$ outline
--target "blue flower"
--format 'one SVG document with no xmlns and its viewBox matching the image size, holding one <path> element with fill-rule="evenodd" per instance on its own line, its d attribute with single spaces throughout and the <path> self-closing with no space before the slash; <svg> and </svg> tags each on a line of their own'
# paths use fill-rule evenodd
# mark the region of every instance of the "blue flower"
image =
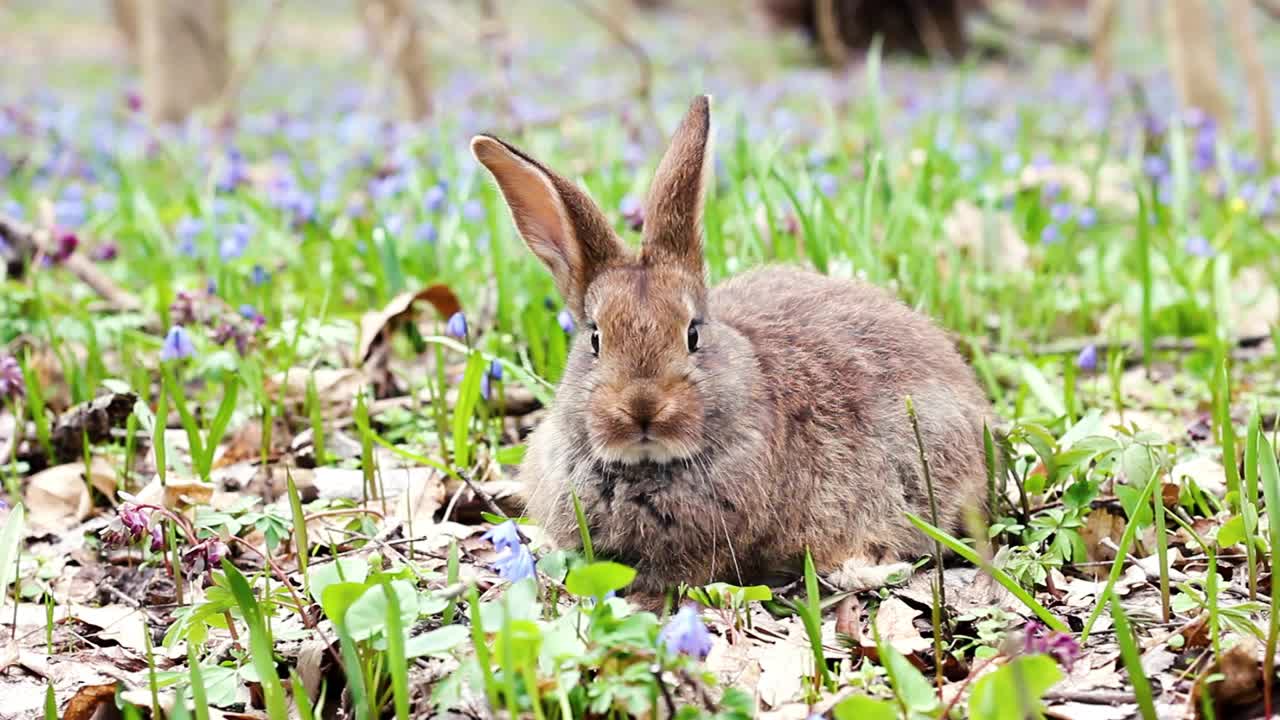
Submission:
<svg viewBox="0 0 1280 720">
<path fill-rule="evenodd" d="M 500 361 L 494 359 L 491 363 L 487 375 L 496 381 L 502 381 L 503 377 L 503 367 Z"/>
<path fill-rule="evenodd" d="M 483 204 L 477 200 L 470 200 L 463 205 L 462 213 L 464 218 L 471 221 L 477 221 L 482 220 L 485 216 L 485 210 Z"/>
<path fill-rule="evenodd" d="M 622 198 L 619 205 L 619 209 L 629 228 L 634 231 L 639 231 L 643 228 L 644 220 L 644 210 L 643 203 L 638 199 L 630 194 Z"/>
<path fill-rule="evenodd" d="M 1095 344 L 1090 343 L 1081 349 L 1076 358 L 1075 363 L 1078 369 L 1088 372 L 1096 371 L 1098 364 L 1098 351 Z"/>
<path fill-rule="evenodd" d="M 418 241 L 433 244 L 438 240 L 438 231 L 436 227 L 433 223 L 427 221 L 420 224 L 415 231 L 415 235 Z"/>
<path fill-rule="evenodd" d="M 163 341 L 160 357 L 161 361 L 168 361 L 189 358 L 195 355 L 195 348 L 190 334 L 180 325 L 172 326 Z"/>
<path fill-rule="evenodd" d="M 494 359 L 481 379 L 481 395 L 486 401 L 491 398 L 493 382 L 502 382 L 503 374 L 501 363 Z"/>
<path fill-rule="evenodd" d="M 432 186 L 427 190 L 423 197 L 423 202 L 424 206 L 429 212 L 438 213 L 444 209 L 447 200 L 446 185 L 442 182 Z"/>
<path fill-rule="evenodd" d="M 1093 227 L 1097 224 L 1098 214 L 1094 208 L 1087 206 L 1081 208 L 1077 211 L 1076 220 L 1079 227 L 1087 229 Z"/>
<path fill-rule="evenodd" d="M 835 176 L 829 173 L 823 173 L 816 178 L 816 185 L 818 189 L 824 196 L 833 197 L 838 191 L 838 182 Z"/>
<path fill-rule="evenodd" d="M 490 542 L 498 551 L 507 550 L 518 546 L 522 544 L 517 524 L 513 520 L 509 520 L 493 527 L 482 535 L 482 539 Z"/>
<path fill-rule="evenodd" d="M 1021 156 L 1016 153 L 1010 153 L 1005 155 L 1002 161 L 1002 170 L 1007 174 L 1012 174 L 1021 170 L 1023 162 Z"/>
<path fill-rule="evenodd" d="M 260 286 L 265 284 L 270 280 L 271 276 L 261 265 L 254 265 L 251 270 L 250 281 L 255 286 Z"/>
<path fill-rule="evenodd" d="M 1048 224 L 1043 230 L 1041 236 L 1041 242 L 1047 245 L 1055 243 L 1059 241 L 1061 236 L 1060 230 L 1058 226 L 1054 224 Z"/>
<path fill-rule="evenodd" d="M 1201 235 L 1195 235 L 1187 238 L 1184 245 L 1186 252 L 1197 257 L 1206 258 L 1212 257 L 1216 254 L 1213 247 L 1205 237 Z"/>
<path fill-rule="evenodd" d="M 534 576 L 536 571 L 535 560 L 527 547 L 522 544 L 503 550 L 495 560 L 493 566 L 498 572 L 500 577 L 514 583 Z"/>
<path fill-rule="evenodd" d="M 566 309 L 562 309 L 557 315 L 557 320 L 563 331 L 567 334 L 572 334 L 574 331 L 576 326 L 572 314 Z"/>
<path fill-rule="evenodd" d="M 177 224 L 174 231 L 178 242 L 178 252 L 185 256 L 191 257 L 196 255 L 196 238 L 204 231 L 204 224 L 201 220 L 189 217 L 183 217 Z"/>
<path fill-rule="evenodd" d="M 468 335 L 468 327 L 465 315 L 460 311 L 455 313 L 447 320 L 445 331 L 446 335 L 462 340 L 466 339 Z"/>
<path fill-rule="evenodd" d="M 711 637 L 697 610 L 692 605 L 684 605 L 668 622 L 659 633 L 659 644 L 671 651 L 703 659 L 709 654 L 711 647 Z"/>
<path fill-rule="evenodd" d="M 249 226 L 243 223 L 234 223 L 228 227 L 226 233 L 222 236 L 219 247 L 219 253 L 222 260 L 227 261 L 241 257 L 247 250 L 251 232 Z"/>
<path fill-rule="evenodd" d="M 1050 215 L 1054 222 L 1059 223 L 1064 223 L 1070 220 L 1073 214 L 1073 207 L 1068 203 L 1055 203 L 1051 208 Z"/>
<path fill-rule="evenodd" d="M 1168 174 L 1169 170 L 1168 164 L 1164 157 L 1157 155 L 1148 155 L 1143 162 L 1143 170 L 1146 175 L 1153 179 L 1157 179 L 1162 178 Z"/>
</svg>

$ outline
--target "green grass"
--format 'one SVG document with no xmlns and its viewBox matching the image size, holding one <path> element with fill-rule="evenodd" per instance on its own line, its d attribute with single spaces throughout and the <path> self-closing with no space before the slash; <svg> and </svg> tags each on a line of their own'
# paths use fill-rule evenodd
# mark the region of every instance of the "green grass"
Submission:
<svg viewBox="0 0 1280 720">
<path fill-rule="evenodd" d="M 636 26 L 659 61 L 661 88 L 653 108 L 663 127 L 637 130 L 635 100 L 551 125 L 521 123 L 484 98 L 444 96 L 435 119 L 391 140 L 329 96 L 336 68 L 322 63 L 291 92 L 250 88 L 249 119 L 267 127 L 282 108 L 310 124 L 236 135 L 256 178 L 224 190 L 225 152 L 175 134 L 145 151 L 145 131 L 116 104 L 94 117 L 113 132 L 97 153 L 93 124 L 74 125 L 67 136 L 0 134 L 0 151 L 21 158 L 0 189 L 0 213 L 11 198 L 26 216 L 83 192 L 82 253 L 114 238 L 119 256 L 97 266 L 143 309 L 116 313 L 61 266 L 37 267 L 0 285 L 0 356 L 14 355 L 23 375 L 22 392 L 4 398 L 4 413 L 30 422 L 25 455 L 4 464 L 11 511 L 0 541 L 0 585 L 7 602 L 63 604 L 41 562 L 22 549 L 23 491 L 51 453 L 57 412 L 106 392 L 128 389 L 140 399 L 127 427 L 76 455 L 107 460 L 130 493 L 156 475 L 162 483 L 218 478 L 217 457 L 246 426 L 262 428 L 248 456 L 287 475 L 281 498 L 253 498 L 232 510 L 196 509 L 159 552 L 136 537 L 129 572 L 166 572 L 196 540 L 261 532 L 263 557 L 241 553 L 185 581 L 165 619 L 167 648 L 188 642 L 179 685 L 198 719 L 218 671 L 250 672 L 268 717 L 317 716 L 348 696 L 355 717 L 406 717 L 472 697 L 496 711 L 537 718 L 647 716 L 677 705 L 682 718 L 754 715 L 750 694 L 725 693 L 700 659 L 662 640 L 671 621 L 610 595 L 630 584 L 631 569 L 599 559 L 575 494 L 582 552 L 530 547 L 540 572 L 536 582 L 495 579 L 489 545 L 469 536 L 435 544 L 436 516 L 406 518 L 400 537 L 380 537 L 397 499 L 384 492 L 396 462 L 436 470 L 454 488 L 512 475 L 524 449 L 503 409 L 519 391 L 550 405 L 570 347 L 553 282 L 516 236 L 501 198 L 466 152 L 466 136 L 480 120 L 589 190 L 625 242 L 639 242 L 622 213 L 625 198 L 642 198 L 665 135 L 692 94 L 715 86 L 719 153 L 704 222 L 707 269 L 713 283 L 766 263 L 790 262 L 884 286 L 952 332 L 990 395 L 996 422 L 984 439 L 991 512 L 976 539 L 909 518 L 958 564 L 976 564 L 1044 624 L 1096 648 L 1107 611 L 1144 716 L 1154 702 L 1137 669 L 1136 643 L 1156 633 L 1135 610 L 1153 607 L 1172 624 L 1205 606 L 1216 657 L 1245 631 L 1277 643 L 1277 588 L 1266 613 L 1242 607 L 1217 584 L 1222 569 L 1255 598 L 1264 573 L 1280 561 L 1274 416 L 1280 405 L 1280 353 L 1235 348 L 1249 283 L 1280 281 L 1276 221 L 1243 199 L 1243 184 L 1265 185 L 1224 163 L 1217 172 L 1195 169 L 1196 129 L 1172 123 L 1167 187 L 1144 176 L 1133 111 L 1118 100 L 1106 127 L 1089 127 L 1084 96 L 1052 97 L 1052 61 L 1036 60 L 1028 82 L 996 86 L 998 101 L 964 100 L 991 80 L 974 67 L 927 73 L 872 56 L 860 73 L 853 103 L 780 80 L 775 98 L 755 90 L 758 78 L 798 78 L 782 50 L 760 49 L 743 29 L 716 40 L 739 62 L 728 75 L 687 57 L 691 30 L 641 18 Z M 822 630 L 835 615 L 806 556 L 803 587 L 784 602 L 744 602 L 704 613 L 722 644 L 742 613 L 800 624 L 811 664 L 796 702 L 850 697 L 836 712 L 936 718 L 944 704 L 914 664 L 882 640 L 861 666 L 827 651 Z M 998 688 L 1035 703 L 1059 674 L 1003 646 L 1020 626 L 1011 615 L 985 626 L 948 607 L 934 607 L 933 648 L 913 658 L 938 680 L 957 678 L 936 656 L 951 655 L 961 675 L 992 663 L 992 674 L 970 677 L 955 717 L 999 718 Z M 314 705 L 302 701 L 288 631 L 303 612 L 324 621 L 329 658 L 345 667 Z M 446 318 L 425 302 L 395 319 L 372 353 L 386 363 L 361 363 L 367 316 L 437 283 L 457 297 L 470 327 L 463 339 L 446 336 Z M 303 501 L 297 455 L 272 449 L 307 429 L 319 471 L 360 471 L 361 499 Z M 1089 581 L 1100 566 L 1106 580 L 1083 617 L 1049 593 L 1049 574 Z M 1145 594 L 1114 591 L 1134 552 L 1156 554 L 1163 568 Z M 1114 557 L 1086 544 L 1082 528 L 1100 512 L 1119 516 Z M 570 65 L 565 48 L 523 47 L 519 75 Z M 290 175 L 316 212 L 301 220 L 260 172 Z M 165 332 L 183 323 L 196 346 L 193 357 L 160 362 Z M 442 73 L 479 71 L 462 85 L 495 77 L 475 49 L 441 62 Z M 1165 563 L 1175 541 L 1204 560 L 1183 566 L 1187 591 L 1175 595 Z M 520 97 L 569 111 L 573 92 L 545 79 Z M 80 149 L 92 180 L 48 170 L 62 145 Z M 1221 472 L 1185 480 L 1173 471 L 1196 454 L 1222 461 Z M 512 10 L 518 21 L 546 32 L 561 11 Z M 590 39 L 605 79 L 631 71 Z M 343 517 L 338 534 L 307 532 L 306 517 Z M 1249 136 L 1220 131 L 1220 153 L 1249 151 Z M 203 222 L 187 253 L 177 228 L 185 217 Z M 1193 441 L 1186 431 L 1207 410 L 1213 430 Z M 92 108 L 92 92 L 68 92 L 69 107 Z M 1215 257 L 1189 251 L 1191 236 L 1207 237 Z M 870 618 L 892 592 L 863 594 Z M 1076 367 L 1081 349 L 1098 347 L 1095 367 Z M 237 222 L 251 227 L 242 252 L 233 241 Z M 1200 487 L 1226 486 L 1227 498 L 1207 497 Z M 110 514 L 108 501 L 95 489 L 95 512 Z M 413 398 L 392 409 L 378 402 L 388 396 Z M 1067 179 L 1032 183 L 1037 172 Z"/>
</svg>

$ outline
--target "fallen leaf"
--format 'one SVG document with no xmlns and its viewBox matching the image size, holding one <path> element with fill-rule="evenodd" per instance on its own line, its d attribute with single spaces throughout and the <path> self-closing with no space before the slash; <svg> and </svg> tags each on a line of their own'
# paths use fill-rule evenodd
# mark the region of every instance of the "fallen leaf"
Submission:
<svg viewBox="0 0 1280 720">
<path fill-rule="evenodd" d="M 92 500 L 86 480 L 85 466 L 82 461 L 47 468 L 30 478 L 24 496 L 24 502 L 29 512 L 29 522 L 33 528 L 54 532 L 62 532 L 88 517 L 92 510 Z M 96 489 L 111 497 L 115 494 L 116 476 L 110 463 L 100 458 L 93 458 L 87 480 Z"/>
<path fill-rule="evenodd" d="M 1260 666 L 1262 649 L 1257 641 L 1249 636 L 1241 636 L 1236 645 L 1223 652 L 1216 666 L 1216 671 L 1222 675 L 1222 679 L 1215 683 L 1198 683 L 1193 690 L 1191 705 L 1196 708 L 1198 718 L 1202 694 L 1208 692 L 1213 703 L 1216 717 L 1223 718 L 1246 717 L 1246 709 L 1260 701 L 1263 694 L 1263 676 Z"/>
<path fill-rule="evenodd" d="M 990 217 L 980 208 L 968 200 L 958 200 L 941 225 L 948 243 L 939 250 L 954 246 L 971 257 L 977 258 L 990 257 L 998 269 L 1008 271 L 1022 270 L 1027 267 L 1030 255 L 1027 245 L 1018 232 L 1008 212 L 993 210 Z"/>
<path fill-rule="evenodd" d="M 1097 703 L 1067 702 L 1046 708 L 1046 717 L 1062 720 L 1126 720 L 1138 716 L 1138 708 L 1136 704 L 1125 704 L 1113 705 Z"/>
<path fill-rule="evenodd" d="M 1225 470 L 1221 461 L 1212 457 L 1206 453 L 1198 453 L 1175 464 L 1170 474 L 1175 483 L 1182 483 L 1188 479 L 1193 480 L 1201 490 L 1220 498 L 1226 494 Z"/>
<path fill-rule="evenodd" d="M 185 479 L 169 476 L 162 486 L 158 475 L 151 482 L 135 495 L 131 496 L 121 495 L 137 503 L 159 505 L 178 512 L 188 508 L 207 505 L 212 497 L 215 489 L 213 485 L 196 479 Z"/>
<path fill-rule="evenodd" d="M 424 300 L 430 303 L 442 318 L 447 318 L 461 310 L 461 304 L 451 289 L 445 284 L 436 284 L 421 290 L 402 293 L 394 298 L 379 311 L 365 313 L 361 319 L 358 350 L 355 360 L 356 364 L 362 364 L 366 362 L 376 342 L 387 339 L 403 322 L 412 317 L 415 304 Z"/>
<path fill-rule="evenodd" d="M 756 689 L 762 702 L 769 707 L 778 707 L 797 698 L 803 689 L 803 678 L 813 672 L 813 657 L 812 650 L 787 641 L 782 641 L 768 647 L 754 647 L 752 654 L 759 664 L 761 671 Z"/>
<path fill-rule="evenodd" d="M 56 460 L 64 462 L 83 456 L 85 442 L 98 443 L 110 438 L 112 429 L 123 425 L 132 412 L 138 396 L 131 392 L 105 394 L 72 407 L 61 414 L 51 428 L 51 438 Z"/>
<path fill-rule="evenodd" d="M 114 698 L 119 684 L 114 682 L 81 687 L 68 702 L 63 712 L 63 720 L 90 720 L 95 717 L 99 708 L 109 702 L 114 703 Z"/>
<path fill-rule="evenodd" d="M 352 407 L 356 392 L 366 385 L 368 379 L 361 370 L 350 368 L 320 368 L 312 369 L 299 367 L 290 369 L 269 378 L 265 383 L 267 392 L 274 397 L 282 393 L 284 402 L 296 410 L 305 404 L 309 379 L 314 378 L 317 396 L 320 400 L 326 415 L 339 410 L 345 411 Z"/>
<path fill-rule="evenodd" d="M 914 625 L 914 620 L 922 612 L 912 608 L 896 597 L 891 597 L 881 603 L 875 614 L 874 623 L 881 642 L 885 642 L 905 656 L 909 656 L 932 648 L 932 641 L 923 638 Z M 867 644 L 870 639 L 864 638 L 862 643 Z"/>
</svg>

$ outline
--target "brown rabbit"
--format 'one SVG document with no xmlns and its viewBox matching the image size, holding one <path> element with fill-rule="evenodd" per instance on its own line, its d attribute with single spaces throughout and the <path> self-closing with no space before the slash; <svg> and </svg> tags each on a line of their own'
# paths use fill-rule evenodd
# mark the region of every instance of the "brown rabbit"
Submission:
<svg viewBox="0 0 1280 720">
<path fill-rule="evenodd" d="M 800 571 L 806 547 L 830 582 L 849 589 L 877 588 L 934 546 L 903 514 L 929 515 L 929 501 L 904 398 L 914 398 L 943 526 L 955 529 L 966 506 L 984 504 L 985 469 L 981 430 L 989 408 L 971 372 L 942 330 L 880 289 L 796 269 L 766 266 L 708 290 L 705 280 L 701 217 L 712 157 L 709 97 L 695 99 L 657 170 L 645 206 L 642 247 L 637 254 L 624 245 L 598 206 L 576 186 L 498 138 L 482 134 L 472 140 L 473 155 L 493 174 L 530 249 L 549 268 L 579 327 L 553 409 L 531 437 L 521 474 L 527 493 L 527 511 L 559 546 L 581 543 L 570 491 L 581 499 L 596 554 L 637 568 L 633 592 L 657 592 L 679 583 L 760 582 Z"/>
</svg>

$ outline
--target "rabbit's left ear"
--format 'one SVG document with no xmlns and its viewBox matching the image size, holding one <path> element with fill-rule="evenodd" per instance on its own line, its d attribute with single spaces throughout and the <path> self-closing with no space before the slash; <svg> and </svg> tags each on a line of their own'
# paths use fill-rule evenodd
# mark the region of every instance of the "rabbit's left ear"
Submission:
<svg viewBox="0 0 1280 720">
<path fill-rule="evenodd" d="M 643 240 L 642 260 L 647 264 L 675 264 L 700 277 L 703 273 L 702 218 L 706 187 L 710 179 L 713 161 L 710 113 L 710 96 L 703 95 L 696 98 L 672 138 L 670 144 L 658 167 L 646 201 Z"/>
</svg>

